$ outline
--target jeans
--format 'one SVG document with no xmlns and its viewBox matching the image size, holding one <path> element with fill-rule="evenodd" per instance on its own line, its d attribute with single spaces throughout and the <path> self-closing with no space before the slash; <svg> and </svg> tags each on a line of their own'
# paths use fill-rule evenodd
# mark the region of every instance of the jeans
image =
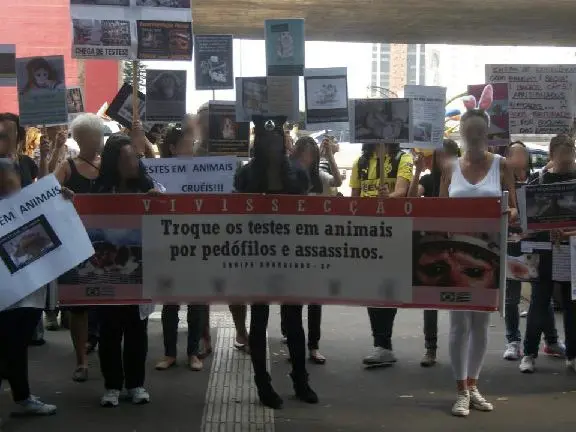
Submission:
<svg viewBox="0 0 576 432">
<path fill-rule="evenodd" d="M 107 390 L 114 390 L 131 389 L 139 387 L 143 387 L 145 378 L 145 366 L 148 347 L 147 325 L 148 319 L 141 320 L 139 305 L 124 305 L 120 306 L 98 306 L 100 326 L 99 354 L 101 370 Z M 122 348 L 122 339 L 124 343 Z"/>
<path fill-rule="evenodd" d="M 187 342 L 187 356 L 197 356 L 199 353 L 199 344 L 204 332 L 205 327 L 208 323 L 209 305 L 187 305 L 187 312 L 188 335 Z M 165 356 L 175 358 L 177 354 L 178 324 L 179 320 L 178 313 L 180 309 L 180 305 L 173 305 L 165 304 L 162 310 L 162 321 L 163 333 Z"/>
<path fill-rule="evenodd" d="M 437 350 L 438 323 L 438 310 L 424 310 L 424 326 L 425 346 L 426 350 Z"/>
<path fill-rule="evenodd" d="M 319 350 L 319 343 L 321 336 L 321 329 L 322 305 L 308 305 L 308 341 L 307 345 L 309 350 Z M 281 309 L 281 331 L 283 336 L 287 336 L 286 325 L 287 320 L 286 317 L 286 309 Z"/>
<path fill-rule="evenodd" d="M 0 312 L 0 385 L 3 378 L 9 382 L 11 389 L 14 402 L 24 401 L 30 397 L 30 392 L 28 378 L 28 345 L 32 338 L 35 328 L 42 313 L 42 309 L 30 308 L 17 308 Z"/>
<path fill-rule="evenodd" d="M 524 355 L 537 358 L 541 335 L 546 324 L 546 319 L 550 305 L 554 287 L 554 282 L 549 280 L 544 282 L 543 281 L 533 282 L 532 291 L 532 297 L 528 313 L 525 338 L 524 341 Z M 559 283 L 563 306 L 563 316 L 566 347 L 566 355 L 569 360 L 576 358 L 576 302 L 571 301 L 571 284 L 568 282 Z"/>
<path fill-rule="evenodd" d="M 385 349 L 392 350 L 392 344 L 391 340 L 394 322 L 397 311 L 395 308 L 375 308 L 367 307 L 368 311 L 375 347 L 380 347 Z"/>
<path fill-rule="evenodd" d="M 505 315 L 506 337 L 508 343 L 515 342 L 522 342 L 521 333 L 519 327 L 520 316 L 519 311 L 519 306 L 521 298 L 521 281 L 509 280 L 505 283 L 507 283 L 505 303 Z M 543 326 L 542 330 L 547 345 L 558 343 L 558 334 L 556 329 L 554 312 L 551 303 L 543 316 Z M 531 291 L 532 301 L 534 301 L 534 295 L 535 291 L 533 287 Z"/>
</svg>

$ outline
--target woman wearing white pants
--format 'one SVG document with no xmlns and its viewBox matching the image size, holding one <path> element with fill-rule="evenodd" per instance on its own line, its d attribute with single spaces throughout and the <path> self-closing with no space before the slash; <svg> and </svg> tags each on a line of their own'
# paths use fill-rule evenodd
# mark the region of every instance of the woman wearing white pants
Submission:
<svg viewBox="0 0 576 432">
<path fill-rule="evenodd" d="M 510 199 L 510 217 L 514 220 L 517 216 L 512 170 L 508 168 L 505 158 L 487 152 L 487 136 L 490 120 L 486 112 L 492 101 L 492 86 L 487 86 L 484 90 L 478 108 L 473 97 L 464 103 L 468 110 L 462 117 L 460 130 L 465 146 L 465 154 L 444 171 L 441 184 L 440 196 L 448 197 L 500 197 L 503 190 L 508 190 Z M 459 311 L 450 311 L 450 322 L 449 354 L 457 385 L 458 393 L 457 400 L 452 409 L 452 414 L 456 416 L 468 416 L 470 408 L 482 411 L 493 411 L 493 406 L 479 392 L 477 383 L 486 353 L 490 314 L 483 312 Z M 472 288 L 480 288 L 478 275 L 464 269 L 461 273 L 450 271 L 460 279 L 457 286 L 463 286 L 463 279 L 466 279 L 466 284 Z M 448 255 L 457 255 L 458 250 L 449 250 Z M 453 258 L 457 263 L 458 257 L 454 256 Z"/>
</svg>

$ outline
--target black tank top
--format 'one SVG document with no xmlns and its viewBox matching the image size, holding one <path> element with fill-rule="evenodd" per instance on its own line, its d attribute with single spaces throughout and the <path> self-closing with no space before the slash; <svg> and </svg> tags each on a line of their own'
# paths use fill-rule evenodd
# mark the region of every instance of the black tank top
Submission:
<svg viewBox="0 0 576 432">
<path fill-rule="evenodd" d="M 65 182 L 64 186 L 71 190 L 75 193 L 79 194 L 90 193 L 92 190 L 92 186 L 95 180 L 88 179 L 80 174 L 76 166 L 74 161 L 70 158 L 68 161 L 71 171 L 70 176 L 66 182 Z"/>
</svg>

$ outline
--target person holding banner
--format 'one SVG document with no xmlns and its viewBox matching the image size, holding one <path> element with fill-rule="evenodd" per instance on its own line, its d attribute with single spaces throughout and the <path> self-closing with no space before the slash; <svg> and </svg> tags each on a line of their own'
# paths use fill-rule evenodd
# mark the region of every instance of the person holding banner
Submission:
<svg viewBox="0 0 576 432">
<path fill-rule="evenodd" d="M 509 191 L 509 218 L 512 222 L 517 219 L 516 198 L 513 173 L 506 160 L 500 156 L 488 152 L 488 133 L 490 118 L 486 111 L 492 103 L 493 88 L 489 84 L 483 91 L 478 108 L 474 96 L 464 102 L 468 110 L 462 117 L 460 129 L 466 151 L 463 156 L 444 169 L 440 186 L 440 197 L 501 197 L 504 190 Z M 493 405 L 486 400 L 478 390 L 477 384 L 486 354 L 490 314 L 485 312 L 467 311 L 450 311 L 449 353 L 458 391 L 457 399 L 452 408 L 452 415 L 461 417 L 468 416 L 471 408 L 481 411 L 493 411 Z M 458 264 L 450 270 L 451 277 L 458 278 L 460 282 L 468 280 L 474 290 L 475 277 L 484 277 L 482 272 L 475 273 L 467 271 L 466 265 L 460 273 Z M 464 259 L 458 255 L 456 250 L 449 250 L 448 254 L 452 263 Z M 458 281 L 450 282 L 448 286 L 461 286 Z"/>
<path fill-rule="evenodd" d="M 104 378 L 106 391 L 100 402 L 103 407 L 114 407 L 118 406 L 121 389 L 126 388 L 133 404 L 144 404 L 149 402 L 150 396 L 144 387 L 146 360 L 148 348 L 148 338 L 147 331 L 148 317 L 155 305 L 144 305 L 98 306 L 100 329 L 99 354 L 101 371 Z M 107 141 L 101 156 L 100 174 L 94 183 L 93 189 L 94 193 L 143 193 L 158 194 L 153 182 L 147 174 L 144 166 L 139 159 L 138 149 L 134 148 L 129 137 L 119 134 L 113 134 Z"/>
</svg>

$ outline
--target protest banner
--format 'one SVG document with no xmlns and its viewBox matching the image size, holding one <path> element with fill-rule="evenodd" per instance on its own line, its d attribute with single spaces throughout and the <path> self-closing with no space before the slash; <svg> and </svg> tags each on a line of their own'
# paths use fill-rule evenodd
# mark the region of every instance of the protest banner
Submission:
<svg viewBox="0 0 576 432">
<path fill-rule="evenodd" d="M 237 169 L 237 160 L 235 156 L 215 157 L 174 158 L 150 158 L 142 159 L 148 173 L 153 179 L 164 187 L 168 193 L 232 193 L 234 175 Z"/>
<path fill-rule="evenodd" d="M 509 113 L 509 134 L 546 134 L 555 135 L 569 132 L 572 126 L 576 110 L 576 65 L 486 65 L 486 83 L 508 83 Z"/>
<path fill-rule="evenodd" d="M 61 187 L 54 176 L 50 175 L 23 189 L 17 194 L 0 201 L 0 284 L 0 311 L 19 301 L 55 279 L 63 273 L 90 257 L 94 252 L 83 225 L 71 202 L 64 199 L 61 195 Z"/>
<path fill-rule="evenodd" d="M 209 90 L 234 89 L 233 50 L 233 35 L 194 35 L 195 67 L 195 80 L 196 90 Z"/>
<path fill-rule="evenodd" d="M 16 62 L 19 111 L 20 115 L 20 125 L 25 126 L 50 125 L 64 124 L 68 123 L 66 96 L 64 56 L 48 56 L 41 57 L 18 58 Z"/>
<path fill-rule="evenodd" d="M 350 102 L 350 141 L 362 143 L 399 143 L 406 147 L 414 146 L 414 139 L 412 99 L 352 99 Z"/>
<path fill-rule="evenodd" d="M 299 86 L 298 77 L 286 76 L 270 76 L 264 77 L 236 78 L 236 122 L 251 122 L 253 115 L 272 116 L 286 116 L 287 120 L 298 121 L 299 117 Z"/>
<path fill-rule="evenodd" d="M 306 69 L 304 75 L 304 82 L 306 109 L 306 123 L 309 124 L 343 122 L 349 122 L 348 102 L 347 73 L 347 68 L 318 68 L 316 69 Z"/>
<path fill-rule="evenodd" d="M 304 75 L 305 56 L 305 44 L 304 19 L 270 19 L 265 21 L 265 46 L 266 54 L 267 76 L 300 76 Z"/>
<path fill-rule="evenodd" d="M 0 87 L 11 87 L 16 86 L 17 81 L 16 74 L 16 62 L 15 45 L 7 44 L 0 44 Z"/>
<path fill-rule="evenodd" d="M 125 127 L 131 129 L 134 116 L 133 115 L 133 88 L 131 84 L 124 83 L 106 110 L 105 114 Z M 142 92 L 138 91 L 138 104 L 137 104 L 139 113 L 138 118 L 143 120 L 145 117 L 145 110 L 146 106 L 145 101 L 145 96 Z M 151 127 L 149 123 L 144 122 L 143 126 L 146 131 L 149 131 Z"/>
<path fill-rule="evenodd" d="M 146 106 L 145 110 L 146 120 L 150 122 L 180 122 L 186 113 L 186 70 L 146 70 L 146 91 L 145 102 Z"/>
<path fill-rule="evenodd" d="M 493 101 L 487 112 L 490 117 L 490 126 L 488 132 L 488 142 L 490 146 L 507 146 L 510 142 L 509 112 L 508 111 L 509 103 L 508 84 L 504 83 L 497 83 L 492 84 L 493 92 Z M 474 96 L 478 102 L 487 84 L 482 84 L 478 85 L 468 85 L 468 94 Z"/>
<path fill-rule="evenodd" d="M 404 97 L 411 99 L 412 103 L 414 130 L 414 145 L 419 148 L 424 149 L 433 149 L 442 148 L 444 135 L 445 121 L 446 91 L 446 87 L 413 85 L 406 85 L 404 88 Z"/>
<path fill-rule="evenodd" d="M 68 116 L 68 120 L 71 121 L 80 114 L 85 112 L 85 108 L 84 101 L 83 91 L 81 87 L 68 87 L 66 91 L 67 95 L 66 94 Z"/>
<path fill-rule="evenodd" d="M 519 210 L 519 214 L 523 230 L 547 230 L 565 228 L 576 227 L 576 181 L 569 181 L 560 183 L 528 185 L 518 190 L 517 194 Z"/>
<path fill-rule="evenodd" d="M 191 60 L 193 47 L 192 30 L 192 24 L 188 22 L 149 21 L 137 20 L 138 59 L 145 60 Z"/>
<path fill-rule="evenodd" d="M 501 234 L 501 226 L 505 222 L 499 198 L 458 199 L 415 199 L 375 200 L 302 196 L 272 196 L 231 194 L 196 196 L 170 195 L 159 197 L 140 195 L 89 195 L 77 197 L 76 206 L 89 232 L 100 232 L 99 236 L 94 235 L 95 249 L 103 255 L 71 285 L 60 285 L 61 302 L 69 304 L 95 304 L 141 302 L 163 302 L 238 303 L 265 302 L 367 305 L 415 308 L 481 310 L 496 310 L 505 272 L 505 237 Z M 459 268 L 458 261 L 464 257 L 472 270 Z M 107 264 L 102 262 L 122 254 L 122 258 Z"/>
<path fill-rule="evenodd" d="M 210 101 L 198 109 L 200 118 L 207 113 L 208 119 L 208 146 L 207 150 L 209 155 L 214 156 L 232 155 L 242 157 L 249 157 L 250 125 L 248 122 L 236 122 L 235 117 L 235 102 L 223 101 Z"/>
</svg>

